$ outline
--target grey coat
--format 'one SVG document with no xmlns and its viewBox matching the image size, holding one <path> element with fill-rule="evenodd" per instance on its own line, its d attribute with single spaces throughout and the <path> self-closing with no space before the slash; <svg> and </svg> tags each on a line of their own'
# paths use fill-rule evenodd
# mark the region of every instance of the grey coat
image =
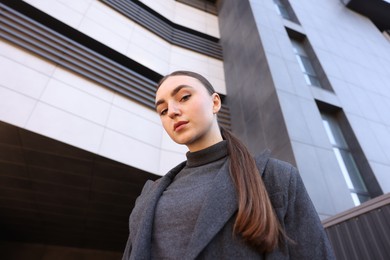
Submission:
<svg viewBox="0 0 390 260">
<path fill-rule="evenodd" d="M 228 160 L 221 168 L 214 180 L 212 192 L 206 196 L 191 238 L 184 257 L 182 259 L 314 259 L 334 259 L 333 253 L 318 216 L 301 179 L 296 169 L 289 164 L 275 159 L 269 159 L 269 152 L 256 158 L 256 163 L 261 174 L 277 216 L 283 228 L 293 243 L 285 241 L 284 245 L 268 254 L 260 254 L 232 233 L 234 223 L 237 210 L 237 198 L 235 188 L 230 177 L 228 167 Z M 130 232 L 123 259 L 150 259 L 150 251 L 154 211 L 161 194 L 172 181 L 176 174 L 186 165 L 184 161 L 157 181 L 147 181 L 140 195 L 130 216 L 129 224 Z"/>
</svg>

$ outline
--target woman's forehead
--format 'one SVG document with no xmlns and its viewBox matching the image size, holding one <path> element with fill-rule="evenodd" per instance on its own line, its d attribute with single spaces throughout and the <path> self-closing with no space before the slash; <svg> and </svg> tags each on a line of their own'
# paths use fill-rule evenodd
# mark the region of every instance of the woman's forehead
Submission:
<svg viewBox="0 0 390 260">
<path fill-rule="evenodd" d="M 176 75 L 174 76 L 168 77 L 159 87 L 156 93 L 156 96 L 168 94 L 173 90 L 179 86 L 184 85 L 186 85 L 192 87 L 193 89 L 197 89 L 204 88 L 204 87 L 200 81 L 195 78 L 189 76 L 183 75 Z"/>
<path fill-rule="evenodd" d="M 167 86 L 176 87 L 173 85 L 179 85 L 184 83 L 201 84 L 200 81 L 195 78 L 185 75 L 174 75 L 176 76 L 171 76 L 166 79 L 160 86 L 160 88 L 163 86 Z"/>
</svg>

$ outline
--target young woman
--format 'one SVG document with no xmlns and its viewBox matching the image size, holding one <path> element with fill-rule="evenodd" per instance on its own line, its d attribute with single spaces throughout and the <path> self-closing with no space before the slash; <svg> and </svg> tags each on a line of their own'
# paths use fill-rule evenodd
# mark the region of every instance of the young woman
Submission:
<svg viewBox="0 0 390 260">
<path fill-rule="evenodd" d="M 174 168 L 159 180 L 146 182 L 141 194 L 138 198 L 129 220 L 130 233 L 123 259 L 334 259 L 330 245 L 316 212 L 310 200 L 296 169 L 287 163 L 270 158 L 267 152 L 254 159 L 243 144 L 228 131 L 220 127 L 217 122 L 217 114 L 221 107 L 221 99 L 207 80 L 197 73 L 186 71 L 176 71 L 166 76 L 160 81 L 156 94 L 156 108 L 166 132 L 176 143 L 186 145 L 189 150 L 186 155 L 187 160 Z"/>
</svg>

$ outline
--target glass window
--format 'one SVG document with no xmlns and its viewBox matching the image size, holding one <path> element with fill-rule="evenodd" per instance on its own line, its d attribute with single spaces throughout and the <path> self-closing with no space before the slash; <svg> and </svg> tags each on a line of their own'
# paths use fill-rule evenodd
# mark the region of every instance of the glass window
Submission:
<svg viewBox="0 0 390 260">
<path fill-rule="evenodd" d="M 287 8 L 284 3 L 281 2 L 281 0 L 274 0 L 275 5 L 278 13 L 280 15 L 284 18 L 288 20 L 292 20 L 292 19 L 289 13 Z"/>
<path fill-rule="evenodd" d="M 316 72 L 314 68 L 311 60 L 308 56 L 303 45 L 303 43 L 298 41 L 294 39 L 291 39 L 292 44 L 295 55 L 306 80 L 306 83 L 313 86 L 322 87 L 322 86 Z"/>
<path fill-rule="evenodd" d="M 334 153 L 341 171 L 351 194 L 351 196 L 356 206 L 370 199 L 366 186 L 362 178 L 354 159 L 341 130 L 337 121 L 333 116 L 328 114 L 322 113 L 322 121 L 330 142 L 332 144 Z"/>
<path fill-rule="evenodd" d="M 285 19 L 297 24 L 299 24 L 299 22 L 288 0 L 273 0 L 274 2 L 275 7 L 278 14 Z"/>
</svg>

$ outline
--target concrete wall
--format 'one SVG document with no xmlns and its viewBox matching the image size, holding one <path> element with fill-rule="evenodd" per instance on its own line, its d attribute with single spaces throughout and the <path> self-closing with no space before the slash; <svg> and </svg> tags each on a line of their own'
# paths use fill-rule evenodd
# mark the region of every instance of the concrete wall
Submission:
<svg viewBox="0 0 390 260">
<path fill-rule="evenodd" d="M 341 211 L 353 206 L 328 140 L 324 132 L 315 99 L 340 107 L 344 112 L 370 165 L 384 192 L 389 192 L 390 174 L 390 153 L 390 123 L 389 117 L 390 101 L 390 72 L 390 60 L 389 43 L 377 28 L 366 18 L 347 9 L 339 0 L 316 3 L 301 1 L 290 1 L 300 23 L 297 27 L 275 14 L 272 1 L 250 1 L 271 70 L 298 166 L 319 213 L 325 216 Z M 334 92 L 309 86 L 305 83 L 295 58 L 289 48 L 289 41 L 284 26 L 302 31 L 310 43 L 332 87 Z"/>
<path fill-rule="evenodd" d="M 328 139 L 322 124 L 321 118 L 312 93 L 313 87 L 307 85 L 295 56 L 284 24 L 304 32 L 305 27 L 286 22 L 276 13 L 273 1 L 250 1 L 261 40 L 265 49 L 267 59 L 280 103 L 291 144 L 298 168 L 308 191 L 321 217 L 325 218 L 353 206 L 349 192 L 335 158 Z M 334 94 L 316 87 L 313 91 L 319 92 L 326 96 Z M 301 19 L 298 12 L 297 17 Z"/>
<path fill-rule="evenodd" d="M 390 61 L 389 42 L 368 19 L 347 9 L 341 2 L 336 0 L 317 3 L 305 1 L 289 1 L 299 21 L 297 25 L 279 16 L 272 0 L 262 1 L 255 0 L 235 2 L 222 0 L 220 16 L 221 40 L 224 48 L 225 68 L 228 95 L 232 111 L 233 128 L 254 152 L 262 150 L 265 146 L 272 149 L 277 157 L 291 162 L 298 167 L 310 195 L 321 218 L 325 218 L 354 206 L 347 187 L 322 124 L 320 113 L 316 101 L 321 101 L 342 109 L 383 191 L 389 192 L 390 174 L 390 143 L 390 113 L 390 91 Z M 306 36 L 334 91 L 317 88 L 307 85 L 293 52 L 286 27 Z M 276 140 L 286 145 L 282 146 L 275 145 Z"/>
<path fill-rule="evenodd" d="M 334 90 L 334 94 L 345 114 L 384 193 L 390 192 L 390 112 L 390 62 L 390 43 L 368 18 L 346 8 L 340 1 L 333 0 L 320 3 L 312 3 L 304 1 L 292 1 L 292 5 L 328 77 Z"/>
</svg>

